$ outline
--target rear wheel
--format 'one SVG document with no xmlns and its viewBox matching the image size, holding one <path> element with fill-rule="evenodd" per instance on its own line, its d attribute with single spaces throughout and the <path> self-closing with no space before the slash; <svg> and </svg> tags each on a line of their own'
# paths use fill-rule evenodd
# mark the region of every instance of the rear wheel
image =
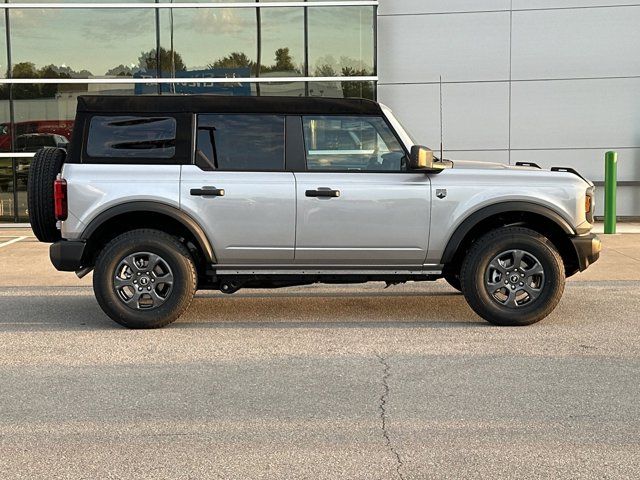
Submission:
<svg viewBox="0 0 640 480">
<path fill-rule="evenodd" d="M 472 247 L 463 263 L 460 276 L 465 297 L 472 309 L 483 318 L 493 324 L 505 326 L 521 326 L 533 324 L 548 316 L 556 307 L 564 291 L 565 277 L 563 262 L 559 254 L 550 240 L 535 231 L 520 227 L 505 227 L 493 231 L 480 238 Z"/>
<path fill-rule="evenodd" d="M 188 308 L 196 289 L 196 271 L 192 258 L 185 246 L 174 237 L 157 230 L 140 229 L 124 233 L 107 244 L 97 258 L 93 281 L 94 291 L 99 304 L 105 313 L 116 322 L 126 327 L 139 329 L 163 327 L 177 319 Z"/>
<path fill-rule="evenodd" d="M 60 232 L 57 228 L 54 209 L 53 186 L 54 181 L 61 170 L 66 156 L 65 150 L 52 147 L 45 147 L 37 151 L 30 164 L 27 186 L 28 211 L 29 219 L 33 232 L 39 241 L 51 243 L 60 240 L 61 236 Z"/>
</svg>

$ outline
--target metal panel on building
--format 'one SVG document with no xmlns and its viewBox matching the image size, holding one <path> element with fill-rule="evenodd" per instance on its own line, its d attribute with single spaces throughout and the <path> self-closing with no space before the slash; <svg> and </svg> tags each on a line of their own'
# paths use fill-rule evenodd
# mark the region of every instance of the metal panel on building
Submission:
<svg viewBox="0 0 640 480">
<path fill-rule="evenodd" d="M 516 80 L 521 79 L 546 79 L 639 76 L 640 70 L 640 6 L 616 8 L 591 8 L 556 10 L 542 10 L 513 12 L 512 78 Z"/>
<path fill-rule="evenodd" d="M 505 80 L 509 78 L 509 12 L 490 12 L 483 13 L 400 16 L 379 16 L 379 75 L 381 84 L 394 83 L 414 83 L 437 82 L 440 75 L 447 81 Z"/>
<path fill-rule="evenodd" d="M 594 148 L 613 149 L 621 147 L 640 147 L 640 78 L 629 78 L 625 79 L 599 79 L 534 82 L 514 82 L 512 86 L 511 148 L 523 149 L 546 148 L 552 149 L 563 148 Z"/>
<path fill-rule="evenodd" d="M 406 122 L 419 140 L 437 148 L 439 144 L 439 109 L 438 78 L 443 75 L 443 107 L 445 148 L 449 158 L 486 160 L 533 161 L 545 166 L 570 165 L 598 182 L 603 179 L 603 155 L 606 150 L 619 149 L 619 213 L 628 216 L 640 216 L 640 29 L 640 5 L 637 1 L 603 0 L 531 0 L 495 1 L 381 0 L 378 22 L 379 100 L 393 108 L 398 117 Z M 603 212 L 601 200 L 596 209 L 597 215 Z"/>
<path fill-rule="evenodd" d="M 510 0 L 385 0 L 380 3 L 379 12 L 380 15 L 389 15 L 408 14 L 406 15 L 441 13 L 484 11 L 509 10 L 510 6 Z"/>
</svg>

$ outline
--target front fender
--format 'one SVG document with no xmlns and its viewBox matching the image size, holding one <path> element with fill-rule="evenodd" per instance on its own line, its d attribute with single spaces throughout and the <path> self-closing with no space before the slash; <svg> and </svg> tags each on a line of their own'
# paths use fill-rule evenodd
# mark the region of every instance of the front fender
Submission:
<svg viewBox="0 0 640 480">
<path fill-rule="evenodd" d="M 584 195 L 586 184 L 575 175 L 563 173 L 532 170 L 520 171 L 504 170 L 458 169 L 453 168 L 432 177 L 432 188 L 434 193 L 444 191 L 445 195 L 434 195 L 432 199 L 432 219 L 427 263 L 438 264 L 445 258 L 444 254 L 454 236 L 458 238 L 462 229 L 456 233 L 459 228 L 466 230 L 469 225 L 493 214 L 509 211 L 523 211 L 543 215 L 556 223 L 569 235 L 575 234 L 575 227 L 584 221 L 581 209 L 584 209 Z"/>
<path fill-rule="evenodd" d="M 472 229 L 481 222 L 486 219 L 499 214 L 509 212 L 524 212 L 536 214 L 544 217 L 552 221 L 568 235 L 575 235 L 575 231 L 571 225 L 562 215 L 546 206 L 531 202 L 519 201 L 508 201 L 484 207 L 475 211 L 463 219 L 457 226 L 447 242 L 440 263 L 446 264 L 452 261 L 463 240 Z"/>
</svg>

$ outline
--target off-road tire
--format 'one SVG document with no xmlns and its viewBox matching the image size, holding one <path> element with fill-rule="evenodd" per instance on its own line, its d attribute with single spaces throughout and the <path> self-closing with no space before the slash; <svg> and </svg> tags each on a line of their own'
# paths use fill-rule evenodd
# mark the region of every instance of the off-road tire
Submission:
<svg viewBox="0 0 640 480">
<path fill-rule="evenodd" d="M 121 325 L 133 329 L 149 329 L 163 327 L 174 321 L 188 308 L 196 291 L 197 275 L 193 260 L 187 248 L 176 238 L 161 231 L 149 229 L 139 229 L 124 233 L 111 241 L 100 252 L 96 261 L 93 282 L 94 293 L 101 308 L 109 317 Z M 126 305 L 117 292 L 114 281 L 116 270 L 124 258 L 138 252 L 149 252 L 159 256 L 168 264 L 173 276 L 172 288 L 164 302 L 156 308 L 144 310 L 136 309 Z"/>
<path fill-rule="evenodd" d="M 465 298 L 472 309 L 480 316 L 492 324 L 503 326 L 522 326 L 534 324 L 549 315 L 555 308 L 559 302 L 563 293 L 565 284 L 565 272 L 562 259 L 554 245 L 548 238 L 533 230 L 521 227 L 503 227 L 487 233 L 473 244 L 463 262 L 460 277 Z M 516 308 L 511 308 L 501 304 L 493 298 L 485 284 L 485 276 L 490 263 L 498 255 L 502 252 L 516 249 L 523 250 L 535 256 L 544 269 L 544 281 L 538 297 L 529 303 Z"/>
<path fill-rule="evenodd" d="M 46 147 L 37 151 L 30 164 L 27 186 L 28 212 L 31 227 L 38 240 L 42 242 L 52 243 L 61 239 L 60 231 L 56 228 L 56 221 L 54 209 L 53 186 L 54 181 L 61 170 L 66 157 L 65 150 L 53 147 Z"/>
</svg>

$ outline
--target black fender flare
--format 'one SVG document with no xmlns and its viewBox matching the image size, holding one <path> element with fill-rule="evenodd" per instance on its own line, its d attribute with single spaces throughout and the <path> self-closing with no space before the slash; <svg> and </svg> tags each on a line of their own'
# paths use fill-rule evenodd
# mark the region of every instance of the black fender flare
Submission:
<svg viewBox="0 0 640 480">
<path fill-rule="evenodd" d="M 555 211 L 548 207 L 535 203 L 523 201 L 508 201 L 487 206 L 480 209 L 467 216 L 450 237 L 442 257 L 441 264 L 445 265 L 451 262 L 467 234 L 479 223 L 488 218 L 502 213 L 511 212 L 522 212 L 533 213 L 545 217 L 554 223 L 565 232 L 568 236 L 572 236 L 576 234 L 575 230 L 565 218 Z"/>
<path fill-rule="evenodd" d="M 98 228 L 107 221 L 117 216 L 128 213 L 135 212 L 152 212 L 161 214 L 172 218 L 182 224 L 194 237 L 198 243 L 208 263 L 216 263 L 214 251 L 204 230 L 196 220 L 183 211 L 173 206 L 159 202 L 147 201 L 135 201 L 121 204 L 111 207 L 97 215 L 87 226 L 80 237 L 84 241 L 88 241 Z"/>
</svg>

